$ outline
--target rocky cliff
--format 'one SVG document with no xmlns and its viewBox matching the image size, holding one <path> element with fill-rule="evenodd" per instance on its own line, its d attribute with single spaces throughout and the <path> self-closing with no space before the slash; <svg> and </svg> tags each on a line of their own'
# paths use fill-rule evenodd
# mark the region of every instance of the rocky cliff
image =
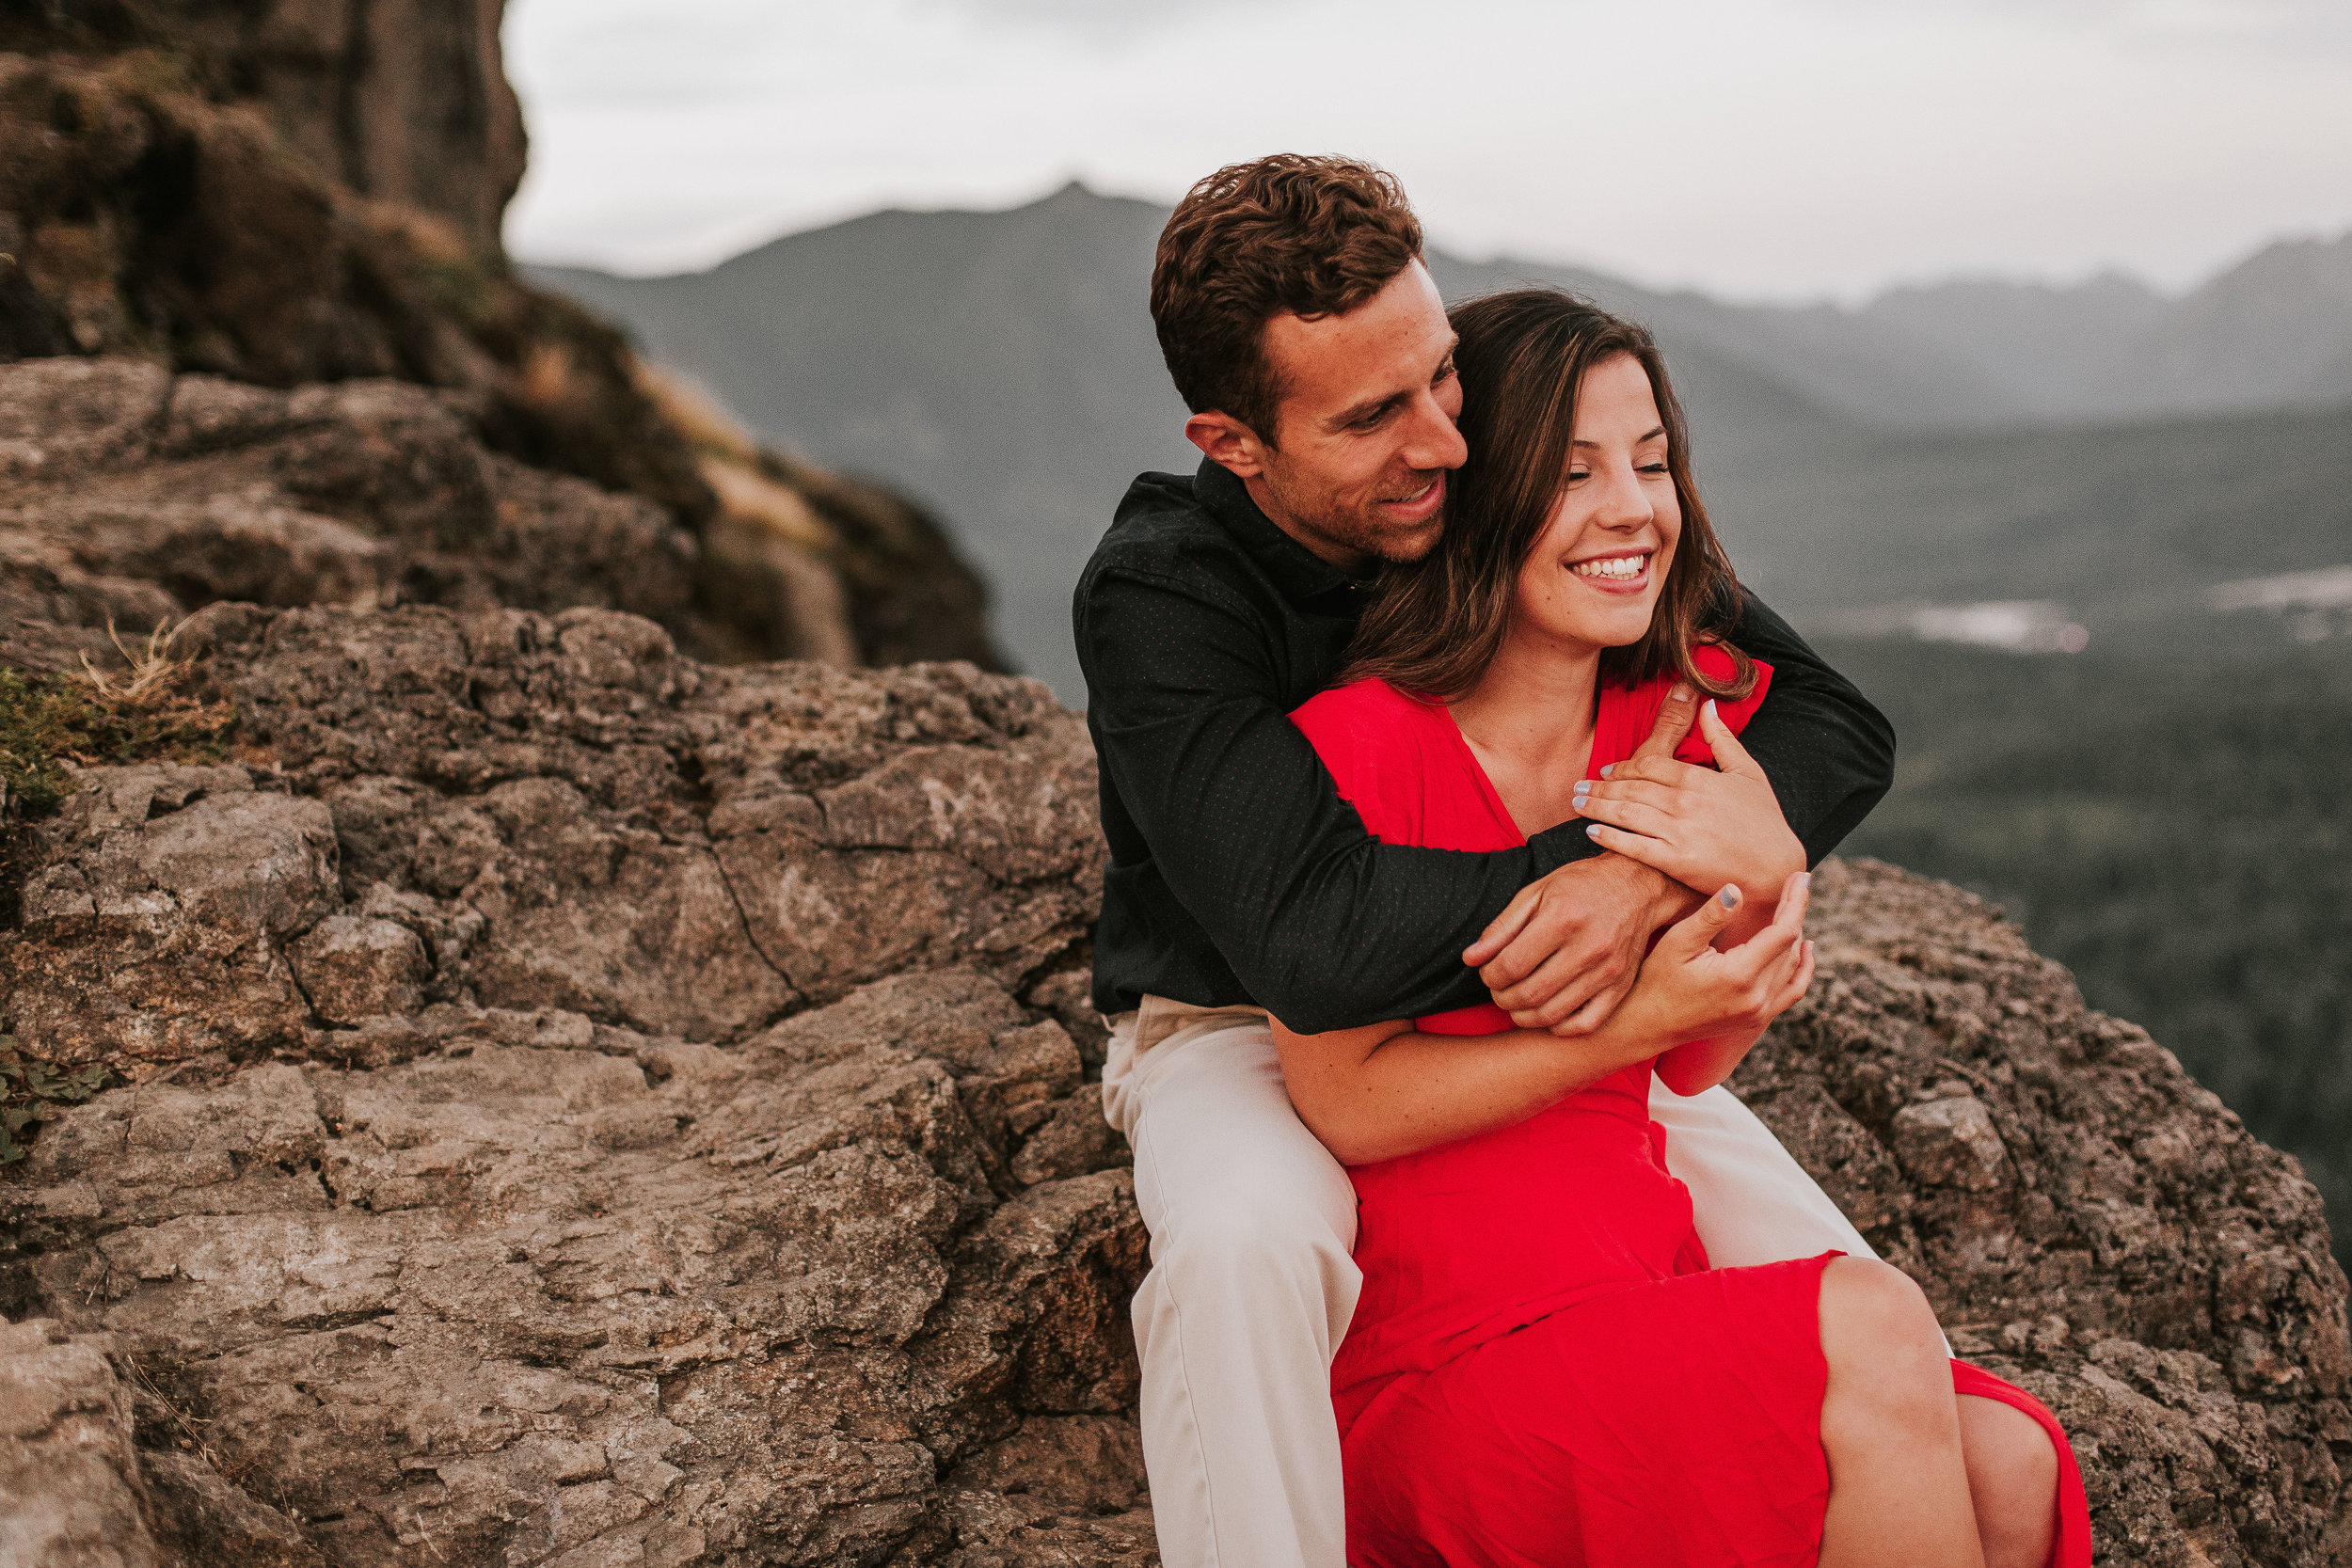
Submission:
<svg viewBox="0 0 2352 1568">
<path fill-rule="evenodd" d="M 357 382 L 403 382 L 432 390 L 469 440 L 499 458 L 572 477 L 657 509 L 689 551 L 688 595 L 666 608 L 645 607 L 692 650 L 710 657 L 818 657 L 851 664 L 956 657 L 1002 667 L 986 629 L 983 589 L 934 520 L 883 492 L 813 471 L 727 433 L 749 456 L 731 465 L 709 452 L 710 420 L 651 386 L 618 334 L 577 307 L 521 284 L 499 245 L 498 223 L 523 168 L 523 127 L 499 59 L 500 0 L 425 6 L 411 0 L 111 0 L 105 4 L 12 8 L 0 17 L 0 362 L 55 356 L 114 356 L 170 372 L 298 391 L 307 421 L 356 424 L 355 441 L 373 440 L 370 416 L 325 388 Z M 820 522 L 800 530 L 779 525 L 775 494 Z M 390 585 L 408 601 L 437 602 L 434 584 L 421 578 Z M 562 602 L 561 567 L 550 583 L 506 602 Z M 611 509 L 589 506 L 580 531 L 596 535 Z M 330 577 L 309 596 L 334 601 L 348 584 Z M 539 507 L 560 532 L 564 508 Z"/>
<path fill-rule="evenodd" d="M 1101 874 L 1085 731 L 1037 685 L 950 665 L 885 672 L 694 664 L 652 622 L 611 609 L 338 610 L 215 604 L 181 635 L 188 690 L 239 716 L 217 761 L 91 767 L 15 858 L 18 921 L 0 940 L 0 1005 L 23 1058 L 110 1069 L 118 1085 L 53 1117 L 0 1180 L 0 1497 L 17 1562 L 1142 1564 L 1152 1558 L 1123 1306 L 1146 1261 L 1123 1152 L 1095 1105 L 1102 1032 L 1085 1007 L 1086 935 Z M 2068 1420 L 2088 1477 L 2104 1562 L 2314 1565 L 2338 1560 L 2346 1524 L 2346 1293 L 2312 1189 L 2136 1028 L 2086 1011 L 2067 976 L 1966 895 L 1865 862 L 1819 879 L 1822 978 L 1741 1070 L 1737 1085 L 1890 1256 L 1924 1280 L 1963 1352 L 2032 1388 Z"/>
</svg>

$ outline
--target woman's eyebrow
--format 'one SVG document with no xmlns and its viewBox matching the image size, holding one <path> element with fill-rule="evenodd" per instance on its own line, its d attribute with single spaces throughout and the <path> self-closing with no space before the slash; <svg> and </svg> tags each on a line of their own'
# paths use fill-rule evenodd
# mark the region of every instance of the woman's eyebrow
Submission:
<svg viewBox="0 0 2352 1568">
<path fill-rule="evenodd" d="M 1666 435 L 1664 428 L 1661 424 L 1637 437 L 1632 444 L 1637 446 Z M 1572 439 L 1571 448 L 1579 448 L 1597 450 L 1602 443 L 1584 439 Z"/>
</svg>

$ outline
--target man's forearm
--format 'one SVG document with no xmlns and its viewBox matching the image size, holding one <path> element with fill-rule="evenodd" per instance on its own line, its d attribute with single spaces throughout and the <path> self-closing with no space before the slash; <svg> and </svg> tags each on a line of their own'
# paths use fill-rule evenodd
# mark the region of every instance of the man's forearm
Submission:
<svg viewBox="0 0 2352 1568">
<path fill-rule="evenodd" d="M 1808 865 L 1817 864 L 1867 815 L 1892 784 L 1896 739 L 1891 725 L 1856 688 L 1832 667 L 1780 617 L 1750 594 L 1731 637 L 1741 649 L 1775 667 L 1772 688 L 1742 734 L 1741 741 L 1766 772 L 1789 827 L 1804 845 Z"/>
</svg>

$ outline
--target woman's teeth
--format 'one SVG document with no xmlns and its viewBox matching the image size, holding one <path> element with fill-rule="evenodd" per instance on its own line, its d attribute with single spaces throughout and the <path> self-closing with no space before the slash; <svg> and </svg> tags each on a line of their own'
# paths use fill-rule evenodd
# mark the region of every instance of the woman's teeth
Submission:
<svg viewBox="0 0 2352 1568">
<path fill-rule="evenodd" d="M 1639 577 L 1646 567 L 1650 557 L 1646 554 L 1595 559 L 1573 563 L 1569 569 L 1578 576 L 1600 578 L 1629 579 Z"/>
</svg>

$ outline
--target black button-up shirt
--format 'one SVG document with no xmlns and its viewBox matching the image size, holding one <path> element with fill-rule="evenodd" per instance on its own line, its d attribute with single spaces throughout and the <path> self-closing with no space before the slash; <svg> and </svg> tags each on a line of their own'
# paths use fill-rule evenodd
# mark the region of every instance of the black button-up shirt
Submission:
<svg viewBox="0 0 2352 1568">
<path fill-rule="evenodd" d="M 1288 713 L 1331 682 L 1365 603 L 1362 588 L 1277 528 L 1231 472 L 1205 459 L 1194 478 L 1150 472 L 1136 479 L 1081 577 L 1073 599 L 1074 629 L 1099 767 L 1101 816 L 1110 851 L 1094 958 L 1094 1004 L 1107 1014 L 1135 1008 L 1145 992 L 1203 1006 L 1255 1003 L 1301 1031 L 1315 1032 L 1447 1010 L 1491 999 L 1459 955 L 1526 882 L 1597 850 L 1577 820 L 1546 831 L 1520 849 L 1472 853 L 1382 844 L 1370 836 Z M 1775 668 L 1767 698 L 1742 735 L 1813 862 L 1829 852 L 1883 796 L 1891 779 L 1894 736 L 1884 718 L 1761 602 L 1749 595 L 1732 640 Z"/>
</svg>

